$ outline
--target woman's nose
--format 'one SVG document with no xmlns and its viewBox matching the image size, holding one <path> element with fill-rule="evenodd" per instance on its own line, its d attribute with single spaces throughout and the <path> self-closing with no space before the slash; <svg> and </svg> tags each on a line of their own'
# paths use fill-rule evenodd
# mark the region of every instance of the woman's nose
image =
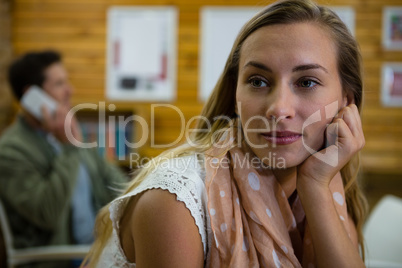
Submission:
<svg viewBox="0 0 402 268">
<path fill-rule="evenodd" d="M 269 102 L 268 107 L 266 113 L 266 117 L 270 120 L 277 122 L 284 119 L 290 119 L 295 116 L 294 97 L 291 88 L 287 85 L 282 83 L 277 85 L 269 96 Z"/>
</svg>

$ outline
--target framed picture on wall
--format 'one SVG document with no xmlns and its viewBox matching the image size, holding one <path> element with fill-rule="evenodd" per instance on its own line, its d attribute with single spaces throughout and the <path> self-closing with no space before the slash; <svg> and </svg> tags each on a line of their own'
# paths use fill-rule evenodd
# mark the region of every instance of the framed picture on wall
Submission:
<svg viewBox="0 0 402 268">
<path fill-rule="evenodd" d="M 177 11 L 175 7 L 161 6 L 113 6 L 108 11 L 107 46 L 107 60 L 106 64 L 107 68 L 106 81 L 106 97 L 111 100 L 132 101 L 173 101 L 176 97 L 176 57 L 177 53 L 176 49 L 177 45 Z"/>
<path fill-rule="evenodd" d="M 200 32 L 200 43 L 201 53 L 199 53 L 199 59 L 200 65 L 199 72 L 199 88 L 198 93 L 200 102 L 205 102 L 209 96 L 218 80 L 220 75 L 223 71 L 225 64 L 237 35 L 240 31 L 241 27 L 260 10 L 258 7 L 242 6 L 237 7 L 229 6 L 204 6 L 200 12 L 200 23 L 201 27 Z"/>
<path fill-rule="evenodd" d="M 398 106 L 402 107 L 402 63 L 385 63 L 382 68 L 382 81 L 381 98 L 383 106 Z"/>
<path fill-rule="evenodd" d="M 355 12 L 353 8 L 349 6 L 327 6 L 333 11 L 334 11 L 345 24 L 353 35 L 355 36 Z"/>
<path fill-rule="evenodd" d="M 385 7 L 383 10 L 383 26 L 382 35 L 383 47 L 388 50 L 402 50 L 402 7 Z"/>
</svg>

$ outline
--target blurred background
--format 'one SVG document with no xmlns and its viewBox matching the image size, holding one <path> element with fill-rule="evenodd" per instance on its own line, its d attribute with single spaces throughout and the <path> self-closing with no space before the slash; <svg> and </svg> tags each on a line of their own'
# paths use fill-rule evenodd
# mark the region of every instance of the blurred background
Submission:
<svg viewBox="0 0 402 268">
<path fill-rule="evenodd" d="M 169 103 L 178 107 L 184 114 L 187 120 L 199 114 L 203 105 L 198 96 L 200 39 L 200 9 L 205 6 L 263 6 L 271 1 L 243 0 L 148 0 L 144 1 L 126 0 L 0 0 L 0 134 L 12 121 L 18 109 L 10 93 L 5 77 L 7 67 L 12 59 L 28 51 L 51 48 L 61 52 L 72 83 L 76 89 L 73 98 L 74 105 L 82 103 L 98 103 L 102 101 L 115 104 L 114 114 L 128 116 L 133 113 L 150 119 L 151 102 L 117 101 L 108 101 L 105 96 L 107 21 L 107 10 L 112 6 L 130 5 L 139 6 L 167 5 L 176 7 L 178 11 L 177 48 L 177 63 L 176 100 Z M 362 152 L 362 183 L 371 207 L 385 194 L 391 194 L 402 197 L 402 107 L 384 107 L 381 101 L 381 67 L 386 62 L 402 62 L 402 50 L 397 51 L 384 50 L 382 43 L 382 27 L 383 9 L 387 6 L 402 6 L 402 0 L 326 0 L 317 3 L 333 6 L 349 6 L 355 10 L 355 35 L 360 45 L 363 57 L 365 90 L 362 120 L 367 144 Z M 180 133 L 181 123 L 179 114 L 171 109 L 158 108 L 155 112 L 154 122 L 155 132 L 155 144 L 167 144 L 177 139 Z M 137 151 L 144 157 L 154 157 L 165 149 L 153 149 L 151 144 L 147 143 Z M 130 163 L 126 160 L 118 162 L 122 168 L 130 169 Z M 93 117 L 89 111 L 81 111 L 81 117 L 85 119 Z M 117 161 L 116 156 L 111 155 L 106 156 Z"/>
</svg>

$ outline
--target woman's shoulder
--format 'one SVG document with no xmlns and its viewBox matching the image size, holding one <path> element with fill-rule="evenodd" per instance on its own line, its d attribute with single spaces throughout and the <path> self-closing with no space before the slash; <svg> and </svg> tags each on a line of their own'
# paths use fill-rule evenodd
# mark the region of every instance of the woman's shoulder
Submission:
<svg viewBox="0 0 402 268">
<path fill-rule="evenodd" d="M 205 177 L 205 172 L 203 156 L 195 153 L 189 155 L 172 158 L 163 159 L 158 163 L 156 168 L 150 172 L 137 188 L 133 189 L 128 195 L 132 195 L 144 190 L 158 188 L 171 192 L 177 195 L 179 199 L 190 192 L 194 195 L 194 194 L 200 198 L 205 190 L 205 185 L 204 181 Z"/>
<path fill-rule="evenodd" d="M 196 224 L 204 246 L 204 251 L 206 250 L 207 240 L 207 219 L 206 210 L 207 198 L 204 181 L 205 175 L 205 171 L 203 159 L 203 155 L 197 154 L 188 155 L 164 160 L 159 163 L 155 169 L 150 172 L 138 186 L 126 194 L 114 200 L 109 207 L 110 215 L 114 228 L 118 229 L 118 223 L 121 218 L 128 203 L 134 196 L 136 200 L 140 195 L 143 204 L 153 204 L 155 203 L 143 202 L 150 196 L 157 199 L 169 198 L 169 194 L 177 201 L 179 201 L 178 206 L 185 206 L 189 211 Z M 152 191 L 154 190 L 166 190 L 164 191 Z M 144 200 L 143 196 L 147 197 Z"/>
<path fill-rule="evenodd" d="M 168 157 L 165 159 L 161 158 L 159 163 L 158 163 L 157 167 L 148 177 L 160 176 L 166 174 L 168 174 L 164 176 L 184 176 L 190 179 L 195 180 L 200 179 L 203 181 L 205 176 L 204 159 L 204 154 L 194 153 L 188 155 L 170 158 Z"/>
<path fill-rule="evenodd" d="M 196 190 L 198 195 L 203 194 L 198 190 L 204 190 L 205 186 L 204 182 L 205 178 L 205 172 L 203 155 L 193 153 L 189 155 L 172 158 L 160 159 L 155 168 L 149 171 L 148 173 L 138 186 L 134 188 L 129 192 L 113 201 L 112 203 L 118 203 L 127 198 L 140 193 L 146 190 L 153 189 L 160 189 L 167 190 L 173 193 L 181 195 L 182 191 L 187 192 Z M 146 164 L 144 168 L 147 168 Z"/>
<path fill-rule="evenodd" d="M 202 238 L 197 227 L 194 223 L 194 217 L 184 202 L 178 202 L 174 196 L 168 192 L 158 189 L 153 189 L 143 193 L 136 201 L 135 207 L 132 211 L 131 221 L 132 231 L 132 235 L 136 241 L 136 246 L 135 251 L 144 253 L 136 255 L 136 261 L 154 267 L 176 267 L 180 266 L 199 267 L 204 261 L 204 251 Z M 152 248 L 152 252 L 147 251 L 148 248 Z"/>
</svg>

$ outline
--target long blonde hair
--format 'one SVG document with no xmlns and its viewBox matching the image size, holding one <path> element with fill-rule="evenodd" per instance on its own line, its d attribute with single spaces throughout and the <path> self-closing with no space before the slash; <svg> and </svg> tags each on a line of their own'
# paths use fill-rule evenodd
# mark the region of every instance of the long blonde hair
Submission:
<svg viewBox="0 0 402 268">
<path fill-rule="evenodd" d="M 162 154 L 153 160 L 150 165 L 140 171 L 128 186 L 124 194 L 135 189 L 160 162 L 166 159 L 187 155 L 197 152 L 201 153 L 208 149 L 220 136 L 214 135 L 217 131 L 227 127 L 230 121 L 225 119 L 233 119 L 237 117 L 235 110 L 236 97 L 236 87 L 238 76 L 240 53 L 242 45 L 249 35 L 261 27 L 278 24 L 287 24 L 305 22 L 312 22 L 323 27 L 330 32 L 337 48 L 338 69 L 341 79 L 344 93 L 354 97 L 354 101 L 360 111 L 362 106 L 363 86 L 361 70 L 361 57 L 357 43 L 345 25 L 334 12 L 327 8 L 320 6 L 309 0 L 285 0 L 266 7 L 245 24 L 238 35 L 226 63 L 224 70 L 219 79 L 201 114 L 203 120 L 198 121 L 197 129 L 208 129 L 209 123 L 213 122 L 212 126 L 208 132 L 197 131 L 191 138 L 192 142 L 200 146 L 192 146 L 185 144 Z M 364 254 L 362 227 L 366 213 L 366 201 L 357 182 L 359 166 L 359 155 L 356 155 L 341 169 L 341 173 L 345 187 L 345 193 L 348 211 L 357 227 L 358 240 Z M 84 263 L 90 260 L 89 267 L 95 266 L 106 244 L 112 233 L 112 223 L 109 217 L 109 204 L 99 212 L 96 222 L 96 239 L 89 254 L 85 259 Z"/>
</svg>

